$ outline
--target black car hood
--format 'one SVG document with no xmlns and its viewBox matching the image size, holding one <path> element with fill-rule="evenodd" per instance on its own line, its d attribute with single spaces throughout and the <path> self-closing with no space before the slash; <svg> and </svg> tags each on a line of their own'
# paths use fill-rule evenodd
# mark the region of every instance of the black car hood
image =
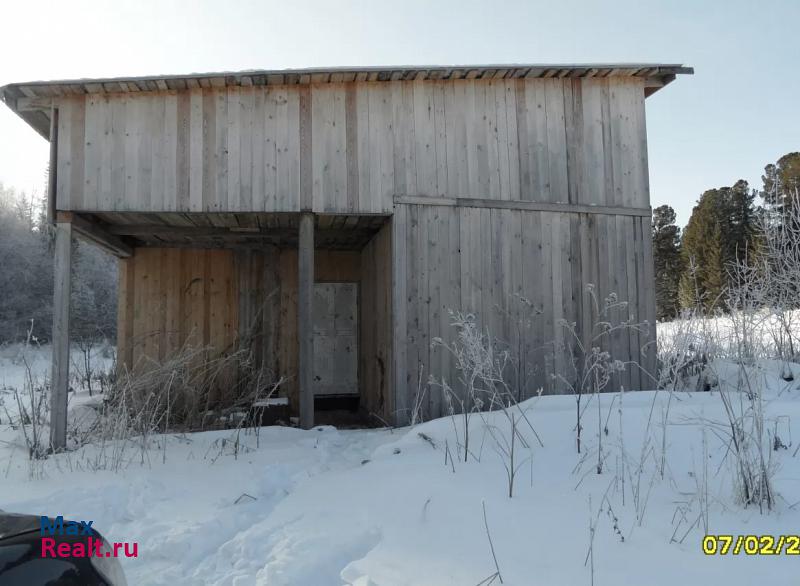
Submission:
<svg viewBox="0 0 800 586">
<path fill-rule="evenodd" d="M 8 513 L 0 511 L 0 540 L 40 529 L 41 525 L 41 517 L 32 515 Z"/>
</svg>

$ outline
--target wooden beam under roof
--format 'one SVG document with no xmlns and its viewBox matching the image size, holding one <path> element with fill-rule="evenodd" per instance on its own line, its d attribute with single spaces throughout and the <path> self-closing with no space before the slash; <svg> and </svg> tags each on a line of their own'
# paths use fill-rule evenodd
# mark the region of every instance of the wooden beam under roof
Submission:
<svg viewBox="0 0 800 586">
<path fill-rule="evenodd" d="M 75 213 L 59 211 L 56 215 L 56 223 L 71 224 L 76 235 L 89 242 L 120 258 L 127 258 L 133 256 L 133 248 L 119 237 L 109 233 L 101 226 Z"/>
</svg>

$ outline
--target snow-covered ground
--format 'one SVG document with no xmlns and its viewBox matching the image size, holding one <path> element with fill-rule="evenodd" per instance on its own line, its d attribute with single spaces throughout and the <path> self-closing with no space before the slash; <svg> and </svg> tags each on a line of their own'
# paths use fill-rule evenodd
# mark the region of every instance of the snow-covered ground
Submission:
<svg viewBox="0 0 800 586">
<path fill-rule="evenodd" d="M 32 463 L 0 407 L 0 509 L 90 520 L 112 541 L 139 542 L 139 558 L 122 560 L 130 584 L 323 585 L 476 585 L 496 573 L 492 545 L 504 585 L 570 585 L 797 584 L 798 556 L 705 556 L 701 549 L 706 514 L 709 534 L 800 534 L 800 430 L 800 365 L 792 364 L 793 382 L 780 378 L 784 365 L 763 360 L 750 373 L 764 391 L 767 425 L 785 447 L 767 451 L 775 466 L 776 507 L 772 513 L 738 505 L 734 498 L 732 461 L 717 423 L 726 421 L 719 393 L 648 393 L 606 394 L 590 401 L 583 417 L 582 454 L 576 452 L 575 431 L 576 404 L 573 396 L 542 397 L 525 402 L 514 414 L 522 439 L 515 441 L 516 474 L 513 498 L 508 497 L 507 458 L 500 446 L 511 439 L 509 420 L 501 413 L 473 415 L 470 425 L 470 458 L 463 462 L 463 418 L 443 418 L 406 429 L 342 431 L 327 427 L 308 431 L 277 427 L 240 435 L 238 449 L 232 431 L 154 437 L 147 451 L 130 445 L 124 455 L 131 463 L 116 473 L 106 469 L 110 450 L 94 446 Z M 21 364 L 0 355 L 0 388 L 21 379 Z M 721 385 L 735 384 L 736 368 L 727 362 L 715 364 Z M 598 450 L 603 454 L 601 475 L 597 473 Z"/>
<path fill-rule="evenodd" d="M 678 319 L 658 324 L 659 353 L 667 353 L 677 350 L 685 351 L 690 344 L 713 356 L 720 357 L 729 357 L 738 355 L 739 343 L 746 323 L 748 352 L 755 356 L 767 358 L 789 353 L 790 348 L 796 354 L 800 354 L 800 347 L 795 347 L 800 337 L 800 310 L 785 311 L 780 320 L 774 312 L 765 310 L 761 312 L 737 315 L 733 318 L 729 315 L 707 318 Z M 792 341 L 795 345 L 790 345 L 786 333 L 786 329 L 792 332 Z"/>
</svg>

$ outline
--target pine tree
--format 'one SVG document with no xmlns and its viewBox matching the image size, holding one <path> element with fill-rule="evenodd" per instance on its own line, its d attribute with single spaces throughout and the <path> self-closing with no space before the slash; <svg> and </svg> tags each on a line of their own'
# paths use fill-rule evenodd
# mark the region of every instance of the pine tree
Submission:
<svg viewBox="0 0 800 586">
<path fill-rule="evenodd" d="M 751 258 L 754 250 L 757 246 L 757 212 L 754 204 L 757 193 L 749 188 L 747 181 L 739 180 L 730 188 L 720 188 L 723 193 L 724 203 L 727 207 L 727 222 L 722 224 L 726 250 L 724 260 L 728 264 L 737 259 L 744 260 Z"/>
<path fill-rule="evenodd" d="M 704 289 L 703 306 L 707 313 L 719 307 L 721 299 L 727 285 L 726 270 L 725 240 L 721 224 L 715 223 L 706 241 L 704 260 L 704 265 L 701 269 L 701 275 Z"/>
<path fill-rule="evenodd" d="M 687 268 L 691 260 L 696 267 L 696 273 L 682 285 L 679 297 L 683 307 L 695 307 L 698 295 L 704 309 L 709 310 L 716 306 L 728 283 L 727 268 L 738 259 L 745 260 L 753 257 L 753 251 L 757 248 L 756 225 L 758 214 L 754 204 L 756 194 L 744 180 L 739 180 L 731 187 L 722 187 L 705 191 L 695 207 L 683 235 L 682 246 L 683 260 Z M 690 298 L 689 293 L 695 294 Z"/>
<path fill-rule="evenodd" d="M 797 200 L 797 195 L 800 191 L 800 152 L 792 152 L 784 155 L 774 164 L 770 164 L 765 167 L 765 172 L 762 177 L 763 185 L 761 195 L 766 205 L 772 211 L 781 213 L 786 206 Z"/>
<path fill-rule="evenodd" d="M 679 296 L 679 284 L 683 266 L 680 247 L 680 228 L 675 224 L 676 216 L 674 209 L 667 205 L 662 205 L 654 210 L 652 224 L 655 276 L 657 319 L 662 320 L 668 320 L 676 317 L 680 309 Z"/>
</svg>

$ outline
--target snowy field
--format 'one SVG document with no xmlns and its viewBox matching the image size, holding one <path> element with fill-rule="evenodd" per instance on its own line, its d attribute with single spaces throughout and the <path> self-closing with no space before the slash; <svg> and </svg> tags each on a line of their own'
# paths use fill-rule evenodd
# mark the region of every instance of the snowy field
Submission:
<svg viewBox="0 0 800 586">
<path fill-rule="evenodd" d="M 726 418 L 718 387 L 710 393 L 610 393 L 584 401 L 582 453 L 575 451 L 576 400 L 571 395 L 534 398 L 510 412 L 519 430 L 513 466 L 509 457 L 511 423 L 502 412 L 471 416 L 468 462 L 464 462 L 464 418 L 446 418 L 403 429 L 348 431 L 324 428 L 307 431 L 277 427 L 239 434 L 229 431 L 152 437 L 147 446 L 128 445 L 118 457 L 109 446 L 93 446 L 31 463 L 19 430 L 9 426 L 6 411 L 14 409 L 8 387 L 22 386 L 26 371 L 17 346 L 0 352 L 0 497 L 0 509 L 89 520 L 113 541 L 139 542 L 139 558 L 121 560 L 130 584 L 300 585 L 472 585 L 498 583 L 517 585 L 584 585 L 797 584 L 800 556 L 704 556 L 701 546 L 703 534 L 798 534 L 800 530 L 800 365 L 761 361 L 747 372 L 762 393 L 767 433 L 774 443 L 765 451 L 774 474 L 775 507 L 770 512 L 736 503 L 735 467 L 725 435 Z M 732 363 L 712 364 L 719 386 L 730 391 L 740 373 Z M 47 350 L 28 351 L 29 363 L 38 375 L 47 374 Z M 508 468 L 517 470 L 510 499 Z M 73 406 L 91 401 L 82 392 Z M 110 462 L 126 461 L 114 472 Z M 787 368 L 795 380 L 785 381 Z"/>
</svg>

